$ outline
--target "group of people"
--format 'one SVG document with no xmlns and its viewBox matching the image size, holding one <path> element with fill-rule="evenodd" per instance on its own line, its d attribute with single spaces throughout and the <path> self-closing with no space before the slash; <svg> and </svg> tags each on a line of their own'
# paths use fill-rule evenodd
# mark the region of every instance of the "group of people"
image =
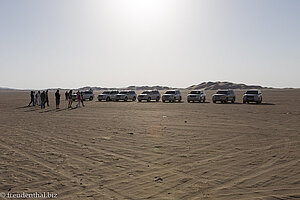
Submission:
<svg viewBox="0 0 300 200">
<path fill-rule="evenodd" d="M 43 92 L 37 91 L 38 92 L 32 91 L 30 93 L 30 99 L 31 99 L 28 105 L 28 107 L 32 105 L 32 106 L 36 106 L 36 105 L 41 107 L 41 109 L 45 109 L 46 104 L 49 108 L 49 103 L 48 90 L 45 91 L 41 91 Z M 77 100 L 78 102 L 76 106 L 76 107 L 80 107 L 82 103 L 83 108 L 85 106 L 83 101 L 82 92 L 78 91 L 76 94 L 76 98 L 73 98 L 73 91 L 71 90 L 68 92 L 67 90 L 65 94 L 66 100 L 68 100 L 68 108 L 72 108 L 72 104 L 74 100 Z M 60 101 L 60 94 L 58 89 L 55 93 L 56 110 L 57 109 L 59 109 Z"/>
<path fill-rule="evenodd" d="M 44 109 L 46 105 L 49 106 L 49 103 L 48 90 L 44 91 L 41 91 L 43 92 L 37 91 L 37 93 L 34 92 L 36 91 L 31 91 L 30 94 L 31 101 L 30 102 L 28 105 L 29 107 L 32 103 L 32 106 L 38 105 L 36 106 L 41 106 L 41 109 Z"/>
<path fill-rule="evenodd" d="M 76 106 L 76 107 L 80 107 L 81 103 L 83 107 L 85 106 L 83 100 L 83 93 L 78 90 L 76 94 L 75 98 L 73 98 L 73 92 L 71 89 L 68 93 L 68 91 L 65 92 L 65 97 L 67 101 L 68 99 L 68 108 L 71 108 L 72 106 L 73 101 L 77 99 L 77 103 L 78 102 Z"/>
</svg>

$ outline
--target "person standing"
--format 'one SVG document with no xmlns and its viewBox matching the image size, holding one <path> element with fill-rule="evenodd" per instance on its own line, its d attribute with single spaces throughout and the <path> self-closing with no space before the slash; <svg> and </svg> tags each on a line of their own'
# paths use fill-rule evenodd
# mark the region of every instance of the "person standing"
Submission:
<svg viewBox="0 0 300 200">
<path fill-rule="evenodd" d="M 41 104 L 41 100 L 40 91 L 38 91 L 36 95 L 36 103 L 39 107 Z"/>
<path fill-rule="evenodd" d="M 35 105 L 38 105 L 37 98 L 37 92 L 35 93 L 34 91 L 34 99 Z"/>
<path fill-rule="evenodd" d="M 55 94 L 56 105 L 56 109 L 59 109 L 60 99 L 60 94 L 58 89 Z"/>
<path fill-rule="evenodd" d="M 70 90 L 68 94 L 69 94 L 68 99 L 69 100 L 68 104 L 68 108 L 71 108 L 72 106 L 72 100 L 73 102 L 72 97 L 72 90 Z"/>
<path fill-rule="evenodd" d="M 78 90 L 77 95 L 77 100 L 78 102 L 76 107 L 80 107 L 81 99 L 81 94 Z"/>
<path fill-rule="evenodd" d="M 41 109 L 45 109 L 46 95 L 45 91 L 44 90 L 41 94 Z"/>
<path fill-rule="evenodd" d="M 33 107 L 34 105 L 35 107 L 34 100 L 34 92 L 32 91 L 31 90 L 30 95 L 31 100 L 29 104 L 28 103 L 28 108 L 32 102 Z"/>
<path fill-rule="evenodd" d="M 46 101 L 48 108 L 49 106 L 49 101 L 48 94 L 48 90 L 46 90 L 45 97 L 45 103 Z"/>
<path fill-rule="evenodd" d="M 65 93 L 65 100 L 69 100 L 68 99 L 69 94 L 67 90 Z"/>
<path fill-rule="evenodd" d="M 35 106 L 36 105 L 35 92 L 34 90 L 33 92 L 33 99 L 34 101 L 33 106 Z"/>
<path fill-rule="evenodd" d="M 84 102 L 83 96 L 83 92 L 79 93 L 81 94 L 81 101 L 83 108 L 85 106 L 83 100 Z"/>
</svg>

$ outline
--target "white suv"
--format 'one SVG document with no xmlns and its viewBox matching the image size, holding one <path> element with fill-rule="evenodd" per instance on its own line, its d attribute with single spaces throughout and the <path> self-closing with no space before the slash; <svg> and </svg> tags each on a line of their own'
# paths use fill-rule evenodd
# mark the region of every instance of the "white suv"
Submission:
<svg viewBox="0 0 300 200">
<path fill-rule="evenodd" d="M 82 92 L 82 98 L 83 100 L 87 100 L 87 99 L 91 101 L 93 100 L 94 96 L 93 91 L 89 90 L 90 91 L 86 91 Z"/>
<path fill-rule="evenodd" d="M 113 100 L 118 101 L 120 100 L 127 101 L 129 100 L 136 101 L 136 95 L 135 91 L 121 91 L 119 94 L 115 95 L 115 99 Z"/>
<path fill-rule="evenodd" d="M 256 102 L 258 104 L 262 103 L 262 94 L 260 90 L 254 89 L 250 89 L 252 90 L 248 90 L 243 96 L 243 103 Z"/>
<path fill-rule="evenodd" d="M 187 101 L 189 102 L 193 101 L 192 102 L 198 101 L 199 102 L 203 101 L 201 102 L 205 102 L 206 98 L 206 95 L 204 91 L 202 90 L 192 90 L 187 96 Z"/>
<path fill-rule="evenodd" d="M 149 102 L 152 100 L 156 100 L 158 102 L 160 100 L 161 96 L 159 92 L 160 91 L 154 90 L 146 90 L 148 91 L 144 91 L 139 95 L 138 96 L 138 101 L 141 102 L 143 100 L 147 100 Z"/>
<path fill-rule="evenodd" d="M 101 95 L 100 93 L 97 98 L 98 98 L 98 101 L 102 101 L 103 100 L 107 101 L 111 101 L 115 99 L 115 95 L 119 93 L 119 91 L 115 90 L 109 91 L 111 90 L 106 90 L 108 91 L 104 91 Z"/>
<path fill-rule="evenodd" d="M 228 103 L 226 102 L 231 101 L 231 103 L 234 103 L 236 98 L 236 96 L 234 92 L 235 91 L 230 89 L 228 90 L 220 90 L 216 92 L 217 93 L 212 96 L 213 103 L 217 103 L 215 102 L 220 101 L 222 103 Z"/>
<path fill-rule="evenodd" d="M 162 101 L 165 102 L 165 101 L 174 102 L 177 100 L 179 103 L 182 99 L 182 96 L 180 91 L 178 90 L 168 90 L 170 91 L 166 91 L 164 95 L 162 97 Z"/>
</svg>

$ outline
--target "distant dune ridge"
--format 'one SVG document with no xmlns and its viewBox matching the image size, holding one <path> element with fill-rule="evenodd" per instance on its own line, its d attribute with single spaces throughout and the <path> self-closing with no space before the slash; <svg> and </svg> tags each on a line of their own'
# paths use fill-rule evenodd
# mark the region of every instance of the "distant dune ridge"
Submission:
<svg viewBox="0 0 300 200">
<path fill-rule="evenodd" d="M 164 90 L 175 89 L 170 87 L 164 86 L 130 86 L 123 88 L 109 88 L 95 87 L 91 87 L 88 86 L 84 87 L 78 89 L 80 90 L 90 90 L 88 89 L 97 90 Z"/>
<path fill-rule="evenodd" d="M 114 89 L 116 90 L 120 89 L 125 90 L 162 90 L 181 89 L 196 90 L 200 89 L 205 90 L 210 90 L 229 89 L 270 89 L 270 87 L 264 87 L 257 85 L 251 85 L 241 84 L 229 82 L 223 82 L 219 81 L 215 82 L 207 81 L 209 82 L 203 82 L 199 84 L 190 86 L 186 88 L 175 88 L 164 86 L 130 86 L 123 88 L 111 88 L 91 87 L 86 86 L 88 87 L 78 88 L 81 90 L 87 90 L 91 89 L 96 90 L 110 90 Z"/>
<path fill-rule="evenodd" d="M 257 85 L 251 85 L 241 84 L 223 81 L 223 82 L 219 81 L 215 82 L 207 81 L 209 82 L 203 82 L 199 84 L 190 86 L 186 88 L 177 88 L 165 86 L 158 86 L 160 85 L 154 86 L 130 86 L 122 88 L 116 88 L 118 87 L 113 88 L 103 87 L 93 87 L 87 86 L 79 88 L 73 90 L 81 90 L 81 91 L 85 90 L 89 90 L 91 89 L 95 91 L 104 90 L 168 90 L 177 89 L 198 90 L 209 90 L 230 89 L 273 89 L 270 87 L 264 87 Z M 6 91 L 17 90 L 19 89 L 8 88 L 4 88 L 0 87 L 0 91 Z M 68 90 L 70 89 L 54 88 L 47 88 L 50 90 L 54 90 L 58 89 L 63 90 Z M 28 89 L 26 90 L 30 90 L 32 89 Z"/>
<path fill-rule="evenodd" d="M 240 84 L 229 82 L 222 82 L 218 81 L 216 82 L 212 82 L 208 81 L 210 82 L 203 82 L 197 85 L 193 85 L 189 87 L 188 87 L 185 89 L 192 90 L 211 90 L 228 89 L 266 89 L 269 87 L 264 87 L 256 85 L 252 85 Z"/>
</svg>

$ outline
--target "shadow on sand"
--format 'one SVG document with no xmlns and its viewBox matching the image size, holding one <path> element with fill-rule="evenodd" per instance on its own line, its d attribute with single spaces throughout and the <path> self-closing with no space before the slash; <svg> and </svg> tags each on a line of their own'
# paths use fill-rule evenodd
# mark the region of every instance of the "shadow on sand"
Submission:
<svg viewBox="0 0 300 200">
<path fill-rule="evenodd" d="M 161 101 L 156 102 L 158 101 L 140 101 L 142 102 L 137 101 L 137 103 L 155 103 L 153 104 L 157 103 L 161 103 Z"/>
<path fill-rule="evenodd" d="M 48 110 L 41 111 L 40 113 L 56 112 L 59 112 L 67 110 L 73 110 L 78 108 L 76 107 L 72 107 L 70 108 L 56 109 L 56 108 Z"/>
<path fill-rule="evenodd" d="M 38 107 L 37 108 L 33 108 L 32 110 L 32 108 L 28 110 L 23 111 L 26 112 L 31 112 L 40 110 Z"/>
<path fill-rule="evenodd" d="M 208 101 L 202 102 L 194 101 L 196 102 L 190 101 L 192 102 L 187 102 L 189 103 L 202 104 L 206 104 L 211 102 Z"/>
<path fill-rule="evenodd" d="M 24 111 L 25 112 L 29 112 L 40 111 L 39 113 L 57 112 L 68 110 L 73 110 L 78 108 L 76 107 L 69 108 L 55 109 L 57 108 L 49 109 L 40 109 L 40 106 L 20 106 L 22 107 L 18 107 L 14 109 L 27 109 L 25 108 L 29 109 Z"/>
<path fill-rule="evenodd" d="M 213 104 L 227 105 L 240 105 L 243 103 L 238 102 L 230 103 L 232 102 L 225 103 L 217 102 Z"/>
<path fill-rule="evenodd" d="M 173 102 L 166 101 L 161 103 L 166 103 L 175 104 L 173 103 L 177 104 L 180 103 L 184 103 L 184 101 L 181 101 L 177 102 L 179 101 Z"/>
<path fill-rule="evenodd" d="M 267 103 L 256 104 L 258 103 L 248 103 L 248 105 L 255 105 L 259 106 L 268 105 L 277 105 L 273 103 L 269 103 L 265 102 Z"/>
<path fill-rule="evenodd" d="M 27 106 L 20 106 L 22 107 L 17 107 L 14 109 L 20 109 L 27 108 L 31 108 L 32 106 L 31 107 Z"/>
</svg>

